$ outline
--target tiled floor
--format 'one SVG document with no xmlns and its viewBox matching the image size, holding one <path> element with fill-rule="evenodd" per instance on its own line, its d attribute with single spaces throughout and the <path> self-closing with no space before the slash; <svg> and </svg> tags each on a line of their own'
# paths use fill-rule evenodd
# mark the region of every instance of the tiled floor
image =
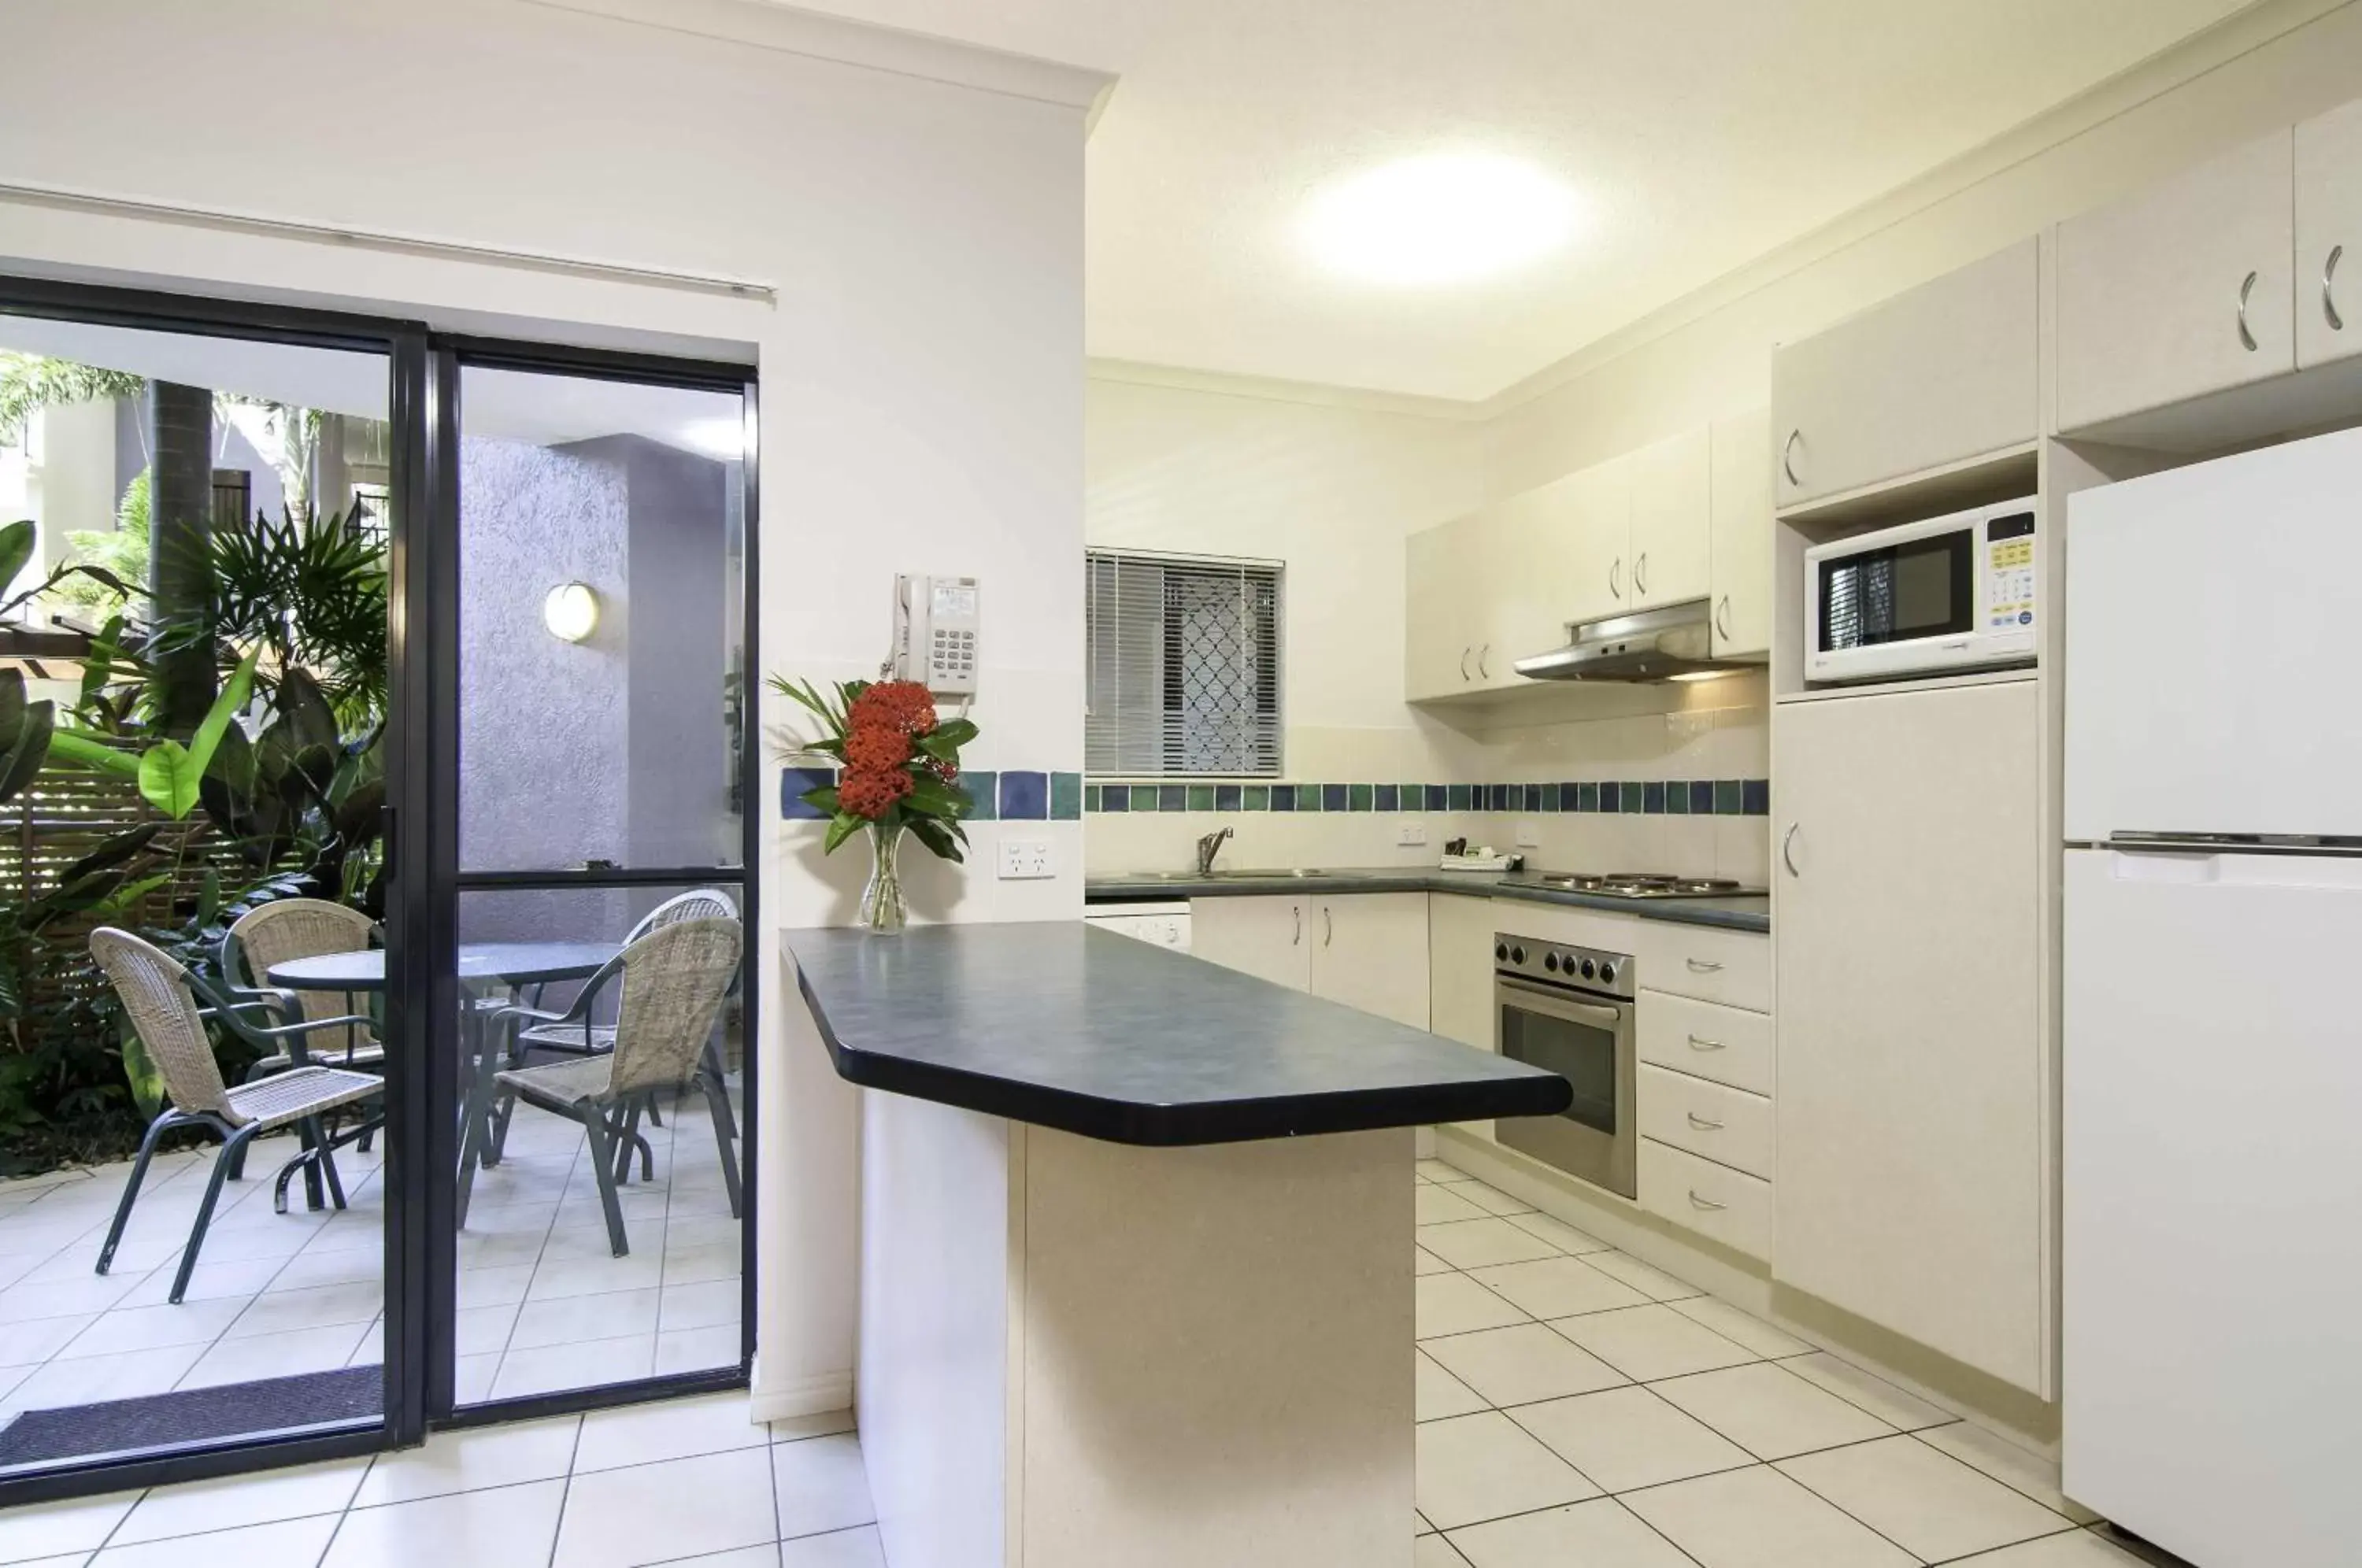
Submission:
<svg viewBox="0 0 2362 1568">
<path fill-rule="evenodd" d="M 0 1512 L 0 1562 L 39 1568 L 173 1568 L 198 1563 L 235 1563 L 239 1568 L 630 1568 L 662 1562 L 697 1568 L 884 1568 L 869 1495 L 849 1416 L 765 1426 L 749 1420 L 745 1395 L 738 1393 L 436 1436 L 422 1449 L 284 1471 Z"/>
<path fill-rule="evenodd" d="M 109 1275 L 92 1272 L 128 1165 L 0 1186 L 0 1425 L 22 1411 L 366 1364 L 381 1359 L 383 1196 L 378 1154 L 338 1151 L 349 1208 L 307 1213 L 296 1187 L 286 1215 L 272 1213 L 270 1178 L 294 1144 L 280 1138 L 256 1144 L 245 1181 L 226 1187 L 183 1303 L 169 1305 L 166 1295 L 214 1154 L 210 1149 L 157 1158 Z M 712 1127 L 701 1101 L 683 1101 L 649 1137 L 656 1179 L 622 1189 L 630 1254 L 613 1257 L 579 1125 L 520 1107 L 502 1164 L 480 1174 L 468 1224 L 459 1240 L 458 1399 L 467 1402 L 734 1364 L 739 1359 L 740 1241 L 724 1193 Z"/>
<path fill-rule="evenodd" d="M 1417 1568 L 1882 1568 L 1959 1562 L 1983 1568 L 2138 1568 L 2138 1561 L 2084 1527 L 2097 1522 L 2058 1493 L 2056 1467 L 1436 1161 L 1420 1162 L 1417 1195 Z"/>
</svg>

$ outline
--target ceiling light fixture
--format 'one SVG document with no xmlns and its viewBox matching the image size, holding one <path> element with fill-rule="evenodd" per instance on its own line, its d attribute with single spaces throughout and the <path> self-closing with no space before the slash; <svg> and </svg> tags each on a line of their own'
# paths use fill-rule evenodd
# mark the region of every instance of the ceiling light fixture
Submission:
<svg viewBox="0 0 2362 1568">
<path fill-rule="evenodd" d="M 1422 154 L 1348 176 L 1317 192 L 1303 219 L 1302 237 L 1310 252 L 1337 271 L 1386 285 L 1415 286 L 1462 282 L 1499 273 L 1537 259 L 1564 244 L 1576 228 L 1580 204 L 1571 190 L 1529 161 L 1497 154 L 1467 152 Z"/>
<path fill-rule="evenodd" d="M 553 588 L 545 598 L 544 617 L 546 627 L 552 635 L 570 644 L 580 644 L 596 629 L 600 613 L 599 595 L 590 586 L 572 580 Z"/>
</svg>

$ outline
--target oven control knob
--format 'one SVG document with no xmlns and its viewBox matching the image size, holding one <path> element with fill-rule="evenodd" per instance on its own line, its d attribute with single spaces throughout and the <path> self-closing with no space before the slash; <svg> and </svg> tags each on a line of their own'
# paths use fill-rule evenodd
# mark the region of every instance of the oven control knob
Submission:
<svg viewBox="0 0 2362 1568">
<path fill-rule="evenodd" d="M 1496 943 L 1496 961 L 1507 961 L 1508 957 L 1508 950 L 1507 943 Z"/>
<path fill-rule="evenodd" d="M 1580 972 L 1582 977 L 1587 979 L 1595 977 L 1597 968 L 1593 959 L 1586 956 L 1580 961 Z M 1568 966 L 1571 973 L 1577 967 L 1571 960 Z"/>
<path fill-rule="evenodd" d="M 1511 962 L 1519 966 L 1524 966 L 1527 957 L 1526 951 L 1520 944 L 1512 948 L 1510 954 Z"/>
<path fill-rule="evenodd" d="M 1598 977 L 1602 983 L 1612 984 L 1616 981 L 1617 974 L 1617 966 L 1611 961 L 1601 963 L 1598 966 Z"/>
</svg>

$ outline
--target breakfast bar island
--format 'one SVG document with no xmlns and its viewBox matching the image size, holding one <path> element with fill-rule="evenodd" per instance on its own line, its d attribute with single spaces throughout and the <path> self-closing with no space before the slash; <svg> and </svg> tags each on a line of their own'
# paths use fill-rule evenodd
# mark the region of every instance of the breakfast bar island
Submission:
<svg viewBox="0 0 2362 1568">
<path fill-rule="evenodd" d="M 842 1078 L 863 1087 L 858 1421 L 883 1543 L 892 1568 L 1242 1568 L 1331 1563 L 1409 1568 L 1413 1504 L 1413 1126 L 1563 1110 L 1572 1090 L 1559 1077 L 1207 963 L 1074 922 L 922 927 L 887 940 L 832 928 L 785 932 L 782 949 L 804 1006 L 789 1008 L 789 1050 L 825 1050 Z"/>
</svg>

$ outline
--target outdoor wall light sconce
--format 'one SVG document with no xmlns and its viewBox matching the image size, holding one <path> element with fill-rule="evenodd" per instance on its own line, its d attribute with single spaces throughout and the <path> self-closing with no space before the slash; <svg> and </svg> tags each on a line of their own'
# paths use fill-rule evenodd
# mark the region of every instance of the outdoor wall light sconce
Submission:
<svg viewBox="0 0 2362 1568">
<path fill-rule="evenodd" d="M 557 639 L 577 645 L 587 639 L 596 628 L 600 613 L 600 598 L 590 587 L 579 581 L 570 581 L 551 589 L 544 602 L 545 627 Z"/>
</svg>

